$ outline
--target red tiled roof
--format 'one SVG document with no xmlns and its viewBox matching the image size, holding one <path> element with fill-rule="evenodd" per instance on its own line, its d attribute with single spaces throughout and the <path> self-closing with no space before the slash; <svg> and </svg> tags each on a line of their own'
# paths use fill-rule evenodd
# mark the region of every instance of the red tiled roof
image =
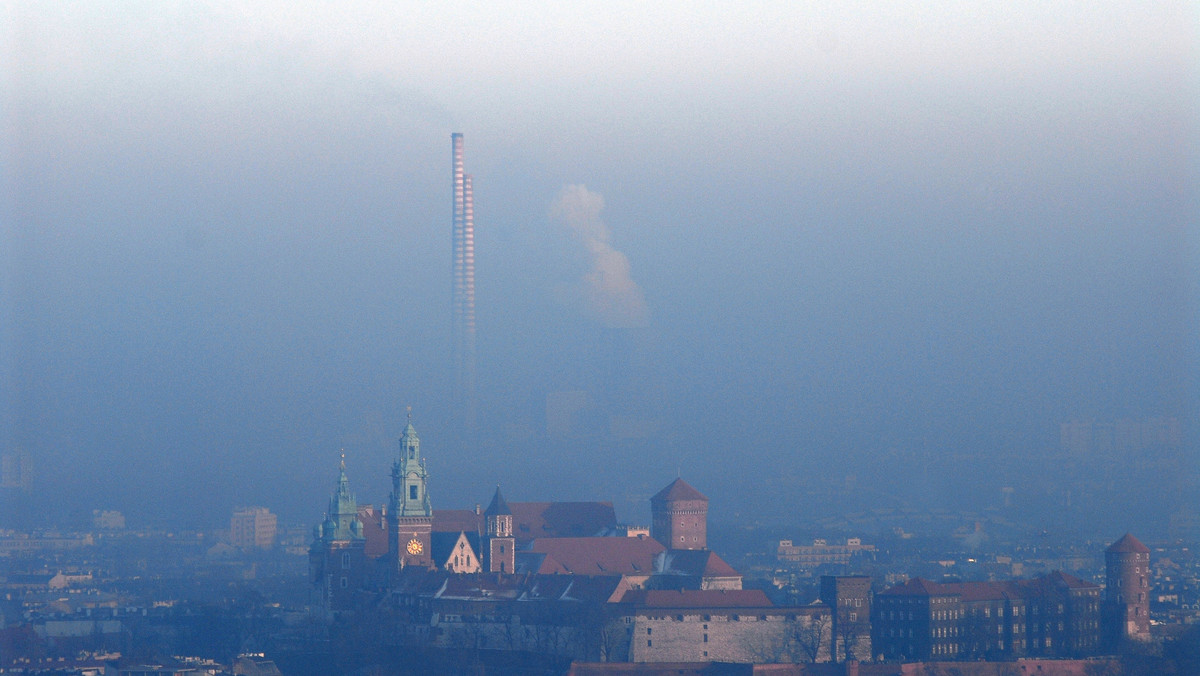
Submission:
<svg viewBox="0 0 1200 676">
<path fill-rule="evenodd" d="M 774 607 L 764 591 L 755 589 L 747 590 L 652 590 L 638 589 L 626 592 L 620 602 L 646 607 L 667 608 L 727 608 L 750 607 Z"/>
<path fill-rule="evenodd" d="M 543 575 L 562 574 L 569 574 L 569 571 L 545 552 L 515 551 L 515 572 L 522 574 L 539 574 Z"/>
<path fill-rule="evenodd" d="M 740 577 L 740 574 L 714 552 L 707 550 L 672 550 L 663 552 L 656 558 L 656 572 L 672 574 L 698 575 L 708 577 Z"/>
<path fill-rule="evenodd" d="M 901 584 L 893 586 L 879 593 L 883 595 L 907 596 L 920 595 L 949 595 L 953 593 L 942 589 L 945 585 L 929 581 L 919 578 L 912 578 Z"/>
<path fill-rule="evenodd" d="M 1019 590 L 1009 582 L 967 582 L 954 584 L 957 588 L 961 598 L 964 601 L 1003 600 L 1007 598 L 1020 597 Z"/>
<path fill-rule="evenodd" d="M 1099 589 L 1099 586 L 1094 583 L 1084 580 L 1061 571 L 1055 571 L 1042 578 L 1056 586 L 1065 587 L 1071 589 L 1088 589 L 1092 588 Z"/>
<path fill-rule="evenodd" d="M 535 538 L 578 537 L 591 537 L 608 528 L 615 526 L 617 521 L 612 502 L 508 502 L 507 507 L 513 516 L 513 535 L 517 540 L 527 542 Z M 432 530 L 436 532 L 453 532 L 482 533 L 484 529 L 484 515 L 471 510 L 435 510 Z"/>
<path fill-rule="evenodd" d="M 532 551 L 546 554 L 570 573 L 578 575 L 649 575 L 653 573 L 655 557 L 666 548 L 652 538 L 591 537 L 583 538 L 543 538 L 534 540 L 531 544 Z"/>
<path fill-rule="evenodd" d="M 1106 552 L 1119 553 L 1147 553 L 1151 550 L 1129 533 L 1126 534 L 1107 548 Z"/>
<path fill-rule="evenodd" d="M 473 510 L 465 510 L 439 509 L 434 510 L 432 528 L 433 532 L 448 532 L 455 533 L 462 532 L 479 534 L 483 532 L 484 517 Z"/>
<path fill-rule="evenodd" d="M 1097 585 L 1064 573 L 1057 571 L 1040 578 L 1010 581 L 980 582 L 939 583 L 913 578 L 902 584 L 891 587 L 880 594 L 890 596 L 958 596 L 964 601 L 1002 600 L 1012 598 L 1025 598 L 1027 594 L 1045 585 L 1073 589 L 1098 589 Z"/>
<path fill-rule="evenodd" d="M 692 500 L 703 501 L 707 502 L 708 498 L 680 478 L 678 478 L 651 498 L 652 503 L 658 502 Z"/>
<path fill-rule="evenodd" d="M 517 539 L 526 541 L 537 538 L 590 537 L 617 524 L 615 511 L 611 502 L 509 502 L 508 505 L 514 517 L 514 535 Z"/>
</svg>

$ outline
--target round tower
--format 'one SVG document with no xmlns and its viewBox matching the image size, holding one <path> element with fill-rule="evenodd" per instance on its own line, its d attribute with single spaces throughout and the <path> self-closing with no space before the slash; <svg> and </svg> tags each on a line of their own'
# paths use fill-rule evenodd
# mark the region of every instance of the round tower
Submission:
<svg viewBox="0 0 1200 676">
<path fill-rule="evenodd" d="M 1106 550 L 1105 632 L 1108 643 L 1113 646 L 1125 639 L 1149 639 L 1149 560 L 1150 550 L 1133 536 L 1127 533 Z"/>
</svg>

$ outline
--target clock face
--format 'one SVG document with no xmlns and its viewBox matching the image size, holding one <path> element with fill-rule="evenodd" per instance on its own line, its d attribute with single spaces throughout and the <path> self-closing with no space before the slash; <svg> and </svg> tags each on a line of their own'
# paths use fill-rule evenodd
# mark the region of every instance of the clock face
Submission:
<svg viewBox="0 0 1200 676">
<path fill-rule="evenodd" d="M 422 553 L 423 549 L 423 545 L 421 541 L 413 537 L 407 544 L 407 550 L 410 555 L 418 555 Z"/>
</svg>

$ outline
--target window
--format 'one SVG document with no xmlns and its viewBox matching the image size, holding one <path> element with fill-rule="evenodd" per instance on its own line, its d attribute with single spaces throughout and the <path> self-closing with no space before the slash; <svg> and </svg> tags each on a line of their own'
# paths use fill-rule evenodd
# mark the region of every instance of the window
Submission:
<svg viewBox="0 0 1200 676">
<path fill-rule="evenodd" d="M 346 552 L 342 554 L 342 568 L 347 570 L 350 566 L 350 553 Z"/>
<path fill-rule="evenodd" d="M 409 500 L 416 500 L 417 498 L 418 487 L 414 484 L 409 486 Z"/>
<path fill-rule="evenodd" d="M 709 641 L 709 637 L 707 633 L 704 633 L 703 636 L 703 642 L 706 643 Z"/>
<path fill-rule="evenodd" d="M 344 576 L 340 578 L 340 587 L 344 589 L 348 587 L 348 578 Z"/>
<path fill-rule="evenodd" d="M 647 635 L 651 635 L 652 633 L 652 628 L 650 628 L 648 627 L 646 631 Z"/>
<path fill-rule="evenodd" d="M 652 647 L 652 640 L 648 639 L 646 642 L 647 647 Z"/>
</svg>

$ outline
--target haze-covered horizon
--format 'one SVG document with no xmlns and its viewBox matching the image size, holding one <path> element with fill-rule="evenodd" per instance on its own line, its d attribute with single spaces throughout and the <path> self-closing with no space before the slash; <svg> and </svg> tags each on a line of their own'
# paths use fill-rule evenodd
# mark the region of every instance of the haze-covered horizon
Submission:
<svg viewBox="0 0 1200 676">
<path fill-rule="evenodd" d="M 613 500 L 623 520 L 645 521 L 645 499 L 679 474 L 710 497 L 714 514 L 781 523 L 800 516 L 897 505 L 972 511 L 997 508 L 1008 485 L 1026 517 L 1106 528 L 1163 530 L 1170 513 L 1197 503 L 1200 390 L 1200 10 L 1188 2 L 870 6 L 758 3 L 739 8 L 609 3 L 568 8 L 549 3 L 300 5 L 270 2 L 248 6 L 204 3 L 7 3 L 0 35 L 3 210 L 4 453 L 18 448 L 33 457 L 39 499 L 63 514 L 119 508 L 134 522 L 224 524 L 233 505 L 265 504 L 287 521 L 319 521 L 343 448 L 359 502 L 383 503 L 407 405 L 423 442 L 435 509 L 484 504 L 499 481 L 510 500 Z M 463 132 L 475 199 L 480 430 L 474 442 L 453 429 L 450 384 L 450 133 Z M 1109 451 L 1069 456 L 1058 442 L 1062 422 L 1177 419 L 1180 443 L 1148 444 L 1145 460 Z"/>
</svg>

